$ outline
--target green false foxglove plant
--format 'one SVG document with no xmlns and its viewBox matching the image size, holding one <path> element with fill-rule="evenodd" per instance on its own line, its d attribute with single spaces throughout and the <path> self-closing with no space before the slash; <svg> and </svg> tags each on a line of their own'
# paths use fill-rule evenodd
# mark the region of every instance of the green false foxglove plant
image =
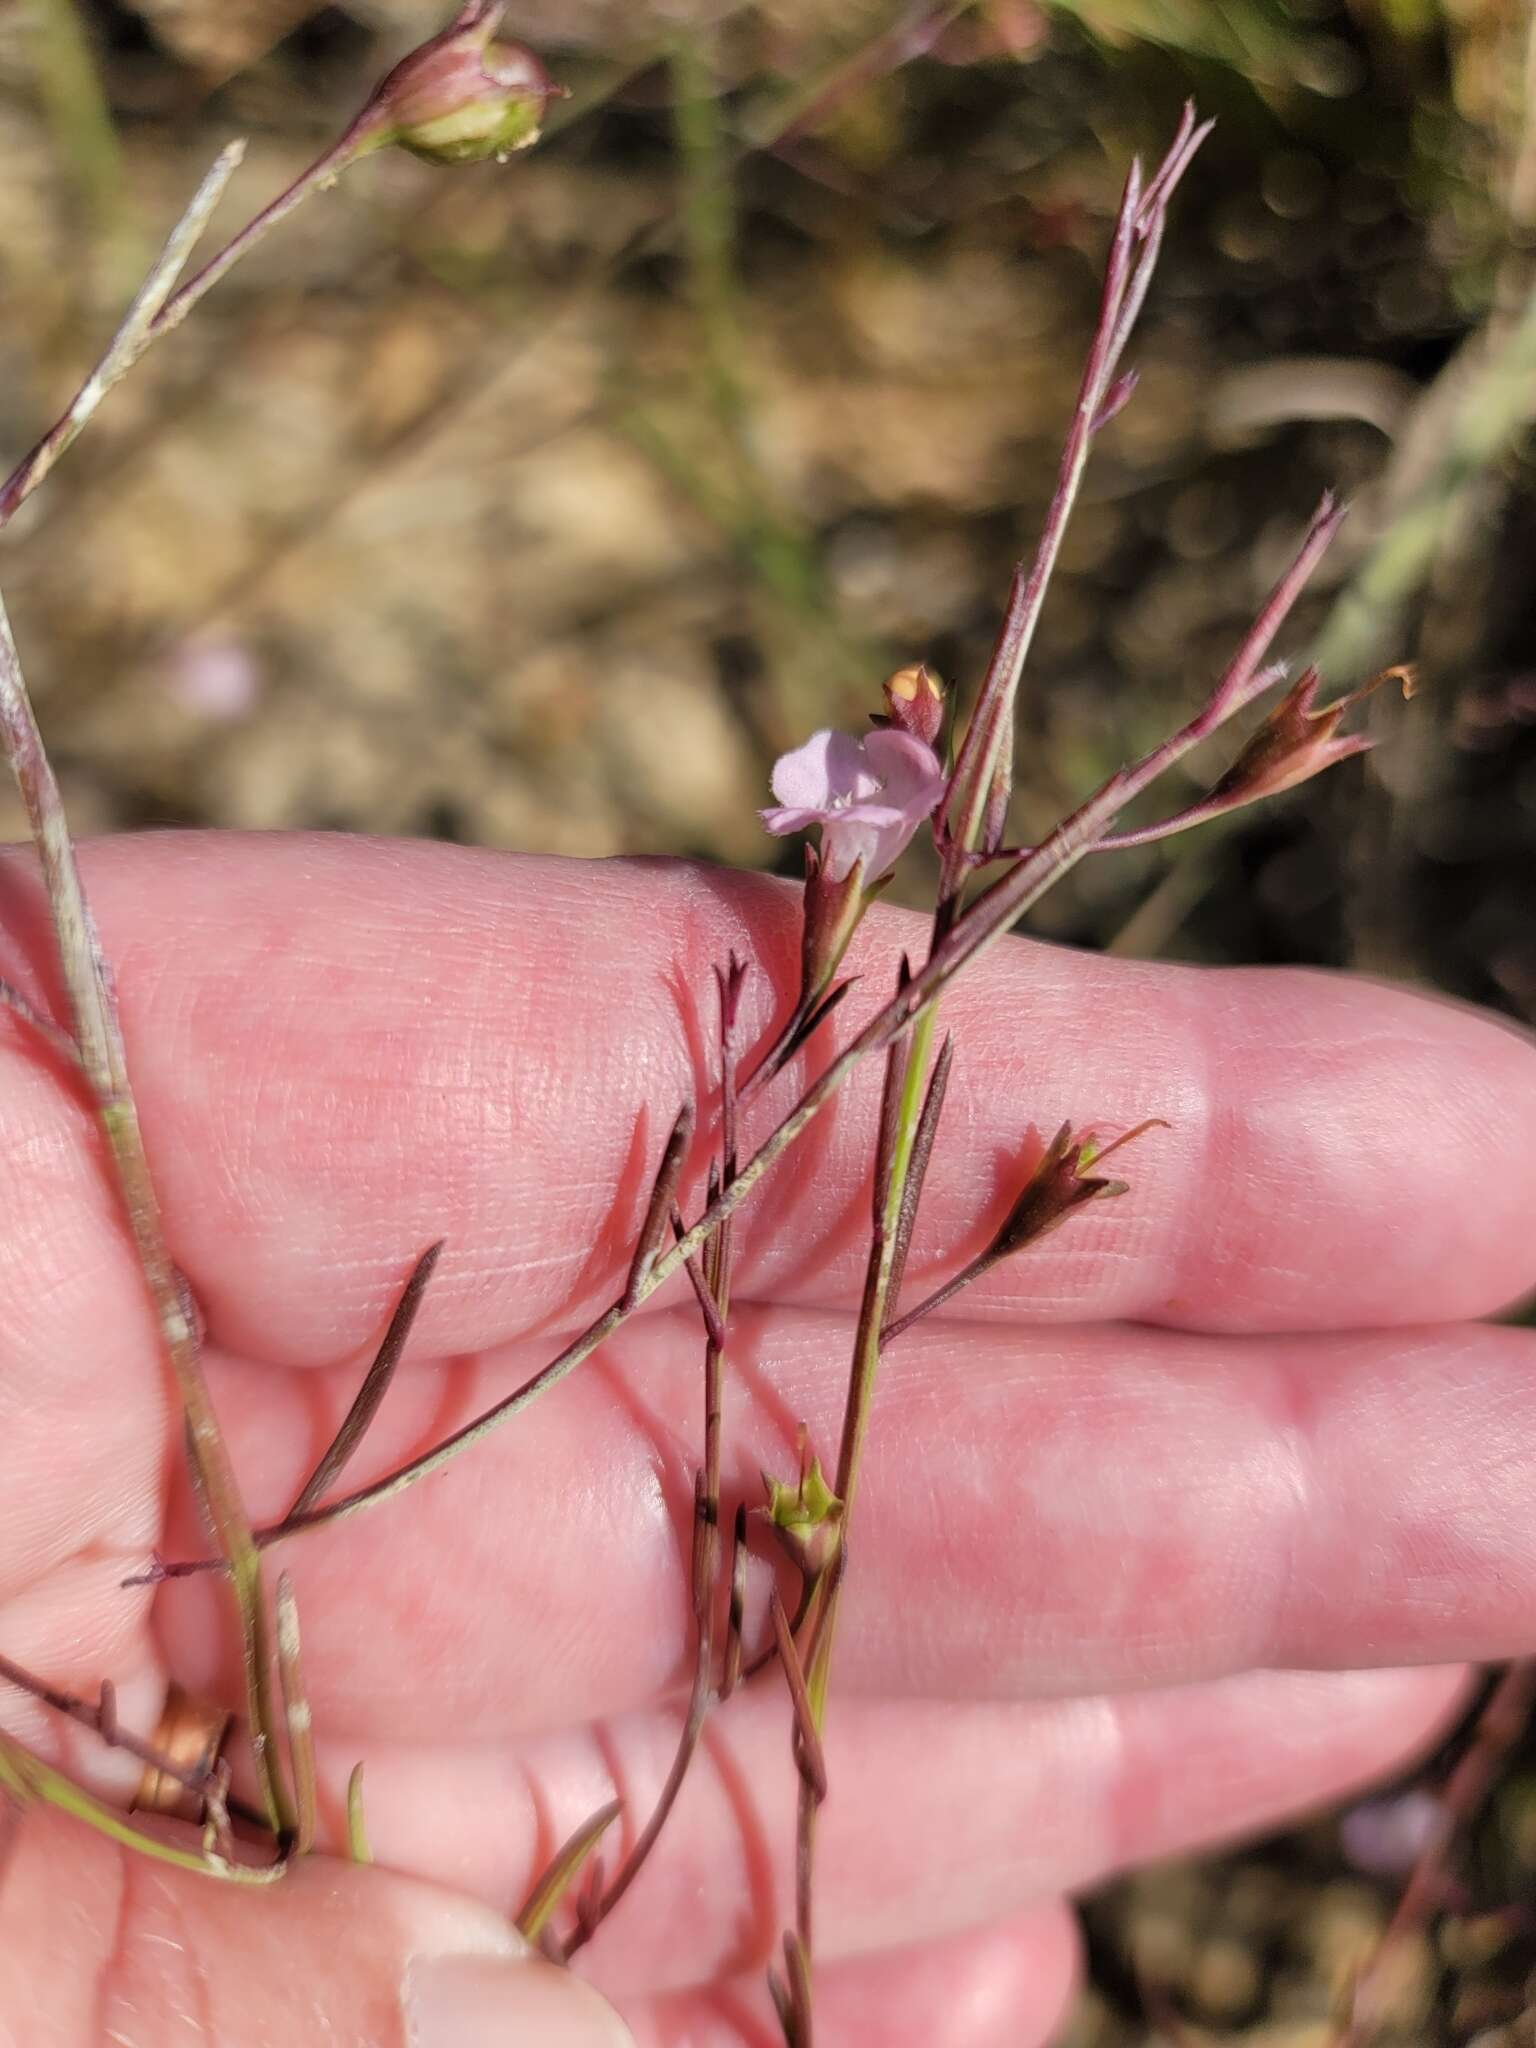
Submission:
<svg viewBox="0 0 1536 2048">
<path fill-rule="evenodd" d="M 1019 1164 L 1016 1192 L 985 1250 L 917 1303 L 902 1301 L 906 1269 L 959 1046 L 935 1038 L 942 995 L 1081 859 L 1168 835 L 1309 778 L 1366 747 L 1337 729 L 1351 698 L 1317 708 L 1318 676 L 1308 669 L 1199 805 L 1117 835 L 1121 813 L 1285 676 L 1268 653 L 1342 516 L 1326 499 L 1228 666 L 1189 721 L 1028 845 L 1008 843 L 1016 693 L 1093 440 L 1135 391 L 1122 361 L 1149 288 L 1173 194 L 1206 132 L 1187 109 L 1166 157 L 1149 178 L 1133 163 L 1115 221 L 1097 322 L 1038 550 L 1017 572 L 992 657 L 947 769 L 936 750 L 948 703 L 935 675 L 919 662 L 888 678 L 863 738 L 822 730 L 777 762 L 764 823 L 772 834 L 808 832 L 800 986 L 764 1045 L 743 1042 L 742 993 L 753 963 L 732 956 L 715 970 L 716 1070 L 710 1099 L 672 1105 L 644 1216 L 607 1307 L 516 1390 L 383 1479 L 343 1492 L 344 1475 L 389 1389 L 442 1246 L 422 1251 L 349 1413 L 285 1516 L 269 1528 L 251 1526 L 203 1376 L 196 1309 L 166 1250 L 153 1178 L 153 1136 L 140 1130 L 111 987 L 15 648 L 0 610 L 0 731 L 26 803 L 45 878 L 71 1010 L 64 1029 L 0 986 L 15 1016 L 77 1065 L 95 1105 L 187 1425 L 188 1460 L 212 1555 L 148 1565 L 139 1582 L 208 1571 L 228 1578 L 246 1655 L 244 1725 L 260 1799 L 252 1810 L 229 1800 L 227 1765 L 185 1769 L 118 1725 L 110 1677 L 94 1706 L 7 1662 L 0 1677 L 186 1784 L 200 1817 L 184 1836 L 142 1829 L 0 1734 L 0 1786 L 16 1801 L 45 1801 L 135 1848 L 227 1881 L 273 1883 L 317 1839 L 314 1752 L 296 1606 L 286 1577 L 268 1594 L 264 1552 L 374 1509 L 453 1464 L 572 1373 L 675 1276 L 691 1287 L 703 1327 L 702 1439 L 694 1492 L 691 1685 L 672 1766 L 660 1796 L 609 1869 L 601 1845 L 625 1817 L 609 1802 L 560 1849 L 527 1898 L 519 1923 L 549 1954 L 566 1960 L 591 1939 L 642 1871 L 696 1755 L 708 1715 L 737 1688 L 777 1670 L 789 1696 L 799 1782 L 794 1913 L 771 1984 L 787 2048 L 809 2048 L 814 2035 L 816 1815 L 829 1787 L 822 1736 L 862 1458 L 883 1354 L 907 1329 L 1002 1259 L 1019 1257 L 1090 1204 L 1131 1192 L 1100 1169 L 1157 1119 L 1106 1142 L 1064 1125 L 1040 1158 Z M 755 1189 L 865 1060 L 884 1057 L 882 1105 L 871 1169 L 868 1255 L 839 1442 L 817 1447 L 804 1432 L 798 1473 L 769 1477 L 757 1513 L 722 1498 L 736 1226 Z M 39 485 L 113 386 L 265 232 L 353 161 L 389 143 L 446 164 L 506 154 L 534 141 L 553 87 L 533 56 L 494 39 L 503 8 L 476 3 L 387 76 L 337 143 L 185 285 L 179 277 L 238 160 L 238 146 L 215 164 L 104 357 L 61 418 L 0 489 L 0 528 Z M 932 834 L 939 876 L 927 957 L 891 962 L 893 989 L 825 1055 L 815 1051 L 833 1011 L 845 1022 L 853 984 L 836 978 L 853 930 L 915 836 Z M 769 1534 L 799 1580 L 794 1601 L 748 1615 L 746 1563 L 754 1535 Z M 798 1101 L 749 1142 L 746 1123 L 767 1084 L 798 1053 L 808 1064 Z M 347 1805 L 353 1855 L 369 1854 L 356 1774 Z M 688 1183 L 701 1138 L 710 1157 L 702 1197 Z"/>
</svg>

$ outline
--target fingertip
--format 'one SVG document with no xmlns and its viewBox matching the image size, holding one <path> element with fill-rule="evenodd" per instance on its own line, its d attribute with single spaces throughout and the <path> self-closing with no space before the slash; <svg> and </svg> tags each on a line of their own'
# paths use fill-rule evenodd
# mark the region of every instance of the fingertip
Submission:
<svg viewBox="0 0 1536 2048">
<path fill-rule="evenodd" d="M 1203 1188 L 1189 1202 L 1170 1296 L 1147 1304 L 1146 1319 L 1216 1330 L 1287 1330 L 1404 1325 L 1476 1318 L 1496 1311 L 1526 1292 L 1535 1277 L 1527 1220 L 1536 1201 L 1536 1041 L 1499 1019 L 1455 1001 L 1380 982 L 1304 970 L 1252 970 L 1201 976 L 1198 1023 L 1212 1072 Z"/>
</svg>

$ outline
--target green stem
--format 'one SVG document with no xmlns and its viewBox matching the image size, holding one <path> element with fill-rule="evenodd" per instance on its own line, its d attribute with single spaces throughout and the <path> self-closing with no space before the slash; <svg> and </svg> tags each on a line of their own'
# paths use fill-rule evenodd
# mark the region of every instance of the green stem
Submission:
<svg viewBox="0 0 1536 2048">
<path fill-rule="evenodd" d="M 873 1236 L 864 1297 L 862 1301 L 834 1490 L 843 1504 L 845 1529 L 856 1489 L 887 1313 L 899 1222 L 922 1105 L 938 1013 L 937 1002 L 924 1011 L 915 1026 L 904 1077 L 889 1182 L 879 1226 Z"/>
<path fill-rule="evenodd" d="M 880 1360 L 903 1203 L 921 1113 L 938 1008 L 936 1001 L 917 1018 L 907 1056 L 888 1180 L 879 1217 L 873 1231 L 858 1324 L 834 1490 L 843 1504 L 842 1540 L 845 1545 Z M 806 1624 L 811 1644 L 805 1676 L 809 1712 L 818 1737 L 824 1728 L 834 1637 L 844 1574 L 838 1573 L 820 1600 L 813 1600 Z M 808 1964 L 814 1955 L 813 1880 L 817 1819 L 821 1800 L 804 1772 L 799 1783 L 797 1821 L 796 1933 Z"/>
</svg>

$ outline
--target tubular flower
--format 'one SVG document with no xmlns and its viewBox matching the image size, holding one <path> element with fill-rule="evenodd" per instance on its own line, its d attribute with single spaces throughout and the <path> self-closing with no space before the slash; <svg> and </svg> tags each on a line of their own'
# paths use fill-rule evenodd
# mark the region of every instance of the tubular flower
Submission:
<svg viewBox="0 0 1536 2048">
<path fill-rule="evenodd" d="M 887 874 L 921 825 L 939 805 L 945 788 L 945 774 L 930 745 L 907 733 L 888 728 L 875 730 L 862 739 L 831 730 L 818 731 L 802 746 L 778 759 L 770 783 L 779 804 L 760 813 L 767 831 L 783 836 L 820 825 L 822 870 L 829 882 L 843 882 L 860 862 L 866 886 Z"/>
</svg>

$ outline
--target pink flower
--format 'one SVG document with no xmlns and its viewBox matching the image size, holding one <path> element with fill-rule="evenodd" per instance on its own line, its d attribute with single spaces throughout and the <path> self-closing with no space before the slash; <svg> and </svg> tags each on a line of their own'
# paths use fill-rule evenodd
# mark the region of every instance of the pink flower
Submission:
<svg viewBox="0 0 1536 2048">
<path fill-rule="evenodd" d="M 818 731 L 801 747 L 779 758 L 770 782 L 779 804 L 760 813 L 768 832 L 783 836 L 821 825 L 823 871 L 830 882 L 843 881 L 862 858 L 864 882 L 874 882 L 889 871 L 923 822 L 939 804 L 945 790 L 945 773 L 931 747 L 909 734 L 892 729 L 877 729 L 861 740 L 833 730 Z"/>
</svg>

